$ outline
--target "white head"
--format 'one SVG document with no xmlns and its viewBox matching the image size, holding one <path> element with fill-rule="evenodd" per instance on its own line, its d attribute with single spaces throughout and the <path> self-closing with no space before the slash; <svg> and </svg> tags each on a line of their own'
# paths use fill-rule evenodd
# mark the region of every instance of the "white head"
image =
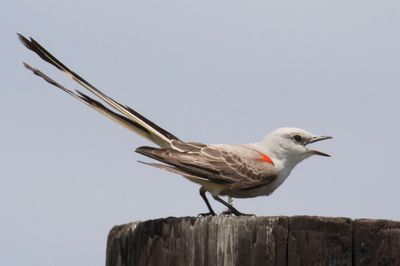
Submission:
<svg viewBox="0 0 400 266">
<path fill-rule="evenodd" d="M 333 138 L 329 136 L 316 136 L 311 133 L 304 130 L 297 128 L 293 128 L 285 127 L 277 129 L 266 136 L 261 143 L 261 144 L 267 148 L 270 154 L 276 158 L 284 161 L 287 166 L 295 167 L 298 163 L 307 158 L 313 155 L 327 156 L 329 157 L 330 155 L 316 150 L 310 149 L 306 147 L 308 144 L 323 140 Z"/>
</svg>

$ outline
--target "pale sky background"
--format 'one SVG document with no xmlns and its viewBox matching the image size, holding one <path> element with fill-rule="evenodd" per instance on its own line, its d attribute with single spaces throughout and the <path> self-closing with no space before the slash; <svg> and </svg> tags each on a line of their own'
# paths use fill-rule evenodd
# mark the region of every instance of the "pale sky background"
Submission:
<svg viewBox="0 0 400 266">
<path fill-rule="evenodd" d="M 25 61 L 45 71 L 61 82 L 73 88 L 77 86 L 17 42 L 16 32 L 34 37 L 69 66 L 112 97 L 132 107 L 183 139 L 208 143 L 238 143 L 259 141 L 267 133 L 280 126 L 297 126 L 318 134 L 332 135 L 335 139 L 314 145 L 321 150 L 333 154 L 332 158 L 315 157 L 302 162 L 273 196 L 234 201 L 240 211 L 266 216 L 287 215 L 310 215 L 378 218 L 400 220 L 399 196 L 400 178 L 398 173 L 400 141 L 400 5 L 398 1 L 180 1 L 34 1 L 5 1 L 0 10 L 1 40 L 0 170 L 0 265 L 103 265 L 105 260 L 106 238 L 112 226 L 133 221 L 172 216 L 193 216 L 207 209 L 198 193 L 198 186 L 180 177 L 136 163 L 144 158 L 133 152 L 135 147 L 149 143 L 50 86 L 24 69 L 21 62 Z M 219 212 L 223 209 L 216 201 L 210 201 Z"/>
</svg>

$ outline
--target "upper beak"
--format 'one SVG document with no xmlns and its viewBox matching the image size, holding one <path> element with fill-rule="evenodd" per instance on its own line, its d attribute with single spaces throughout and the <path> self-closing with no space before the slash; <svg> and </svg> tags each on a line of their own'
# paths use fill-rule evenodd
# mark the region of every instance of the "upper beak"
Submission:
<svg viewBox="0 0 400 266">
<path fill-rule="evenodd" d="M 330 136 L 316 136 L 314 137 L 307 142 L 306 145 L 308 145 L 308 144 L 324 140 L 328 139 L 332 139 L 332 137 Z M 309 152 L 311 152 L 313 154 L 322 156 L 331 157 L 329 154 L 324 153 L 317 150 L 309 150 Z"/>
</svg>

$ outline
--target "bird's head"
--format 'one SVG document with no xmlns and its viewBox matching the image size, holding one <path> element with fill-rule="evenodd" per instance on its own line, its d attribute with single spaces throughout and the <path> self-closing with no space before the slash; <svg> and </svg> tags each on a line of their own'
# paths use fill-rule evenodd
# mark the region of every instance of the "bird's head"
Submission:
<svg viewBox="0 0 400 266">
<path fill-rule="evenodd" d="M 330 157 L 330 155 L 310 148 L 306 145 L 323 140 L 330 139 L 333 137 L 327 136 L 316 136 L 311 133 L 301 129 L 297 128 L 291 128 L 285 127 L 277 129 L 269 134 L 263 139 L 262 143 L 268 150 L 272 155 L 279 159 L 285 160 L 294 166 L 293 167 L 303 160 L 313 155 L 317 155 Z"/>
</svg>

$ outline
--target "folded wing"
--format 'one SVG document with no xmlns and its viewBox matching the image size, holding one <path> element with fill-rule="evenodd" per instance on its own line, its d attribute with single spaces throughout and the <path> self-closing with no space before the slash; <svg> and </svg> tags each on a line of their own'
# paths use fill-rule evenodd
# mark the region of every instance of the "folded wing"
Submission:
<svg viewBox="0 0 400 266">
<path fill-rule="evenodd" d="M 180 171 L 214 183 L 231 185 L 231 188 L 239 190 L 256 188 L 256 187 L 268 185 L 276 179 L 273 165 L 264 164 L 257 161 L 257 157 L 251 158 L 244 158 L 237 154 L 227 151 L 222 148 L 198 143 L 186 143 L 176 140 L 172 140 L 170 149 L 162 149 L 150 147 L 140 147 L 136 149 L 136 152 L 157 160 L 173 167 Z M 164 169 L 167 167 L 158 167 Z"/>
</svg>

